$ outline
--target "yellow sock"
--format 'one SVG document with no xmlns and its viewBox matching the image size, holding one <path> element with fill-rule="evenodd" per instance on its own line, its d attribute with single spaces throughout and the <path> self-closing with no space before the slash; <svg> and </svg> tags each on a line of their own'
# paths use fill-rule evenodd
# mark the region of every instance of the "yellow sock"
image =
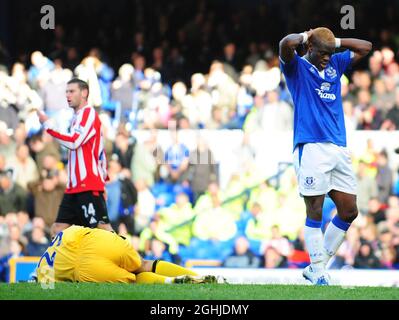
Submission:
<svg viewBox="0 0 399 320">
<path fill-rule="evenodd" d="M 188 275 L 197 276 L 198 274 L 191 270 L 175 264 L 164 261 L 158 260 L 154 262 L 155 266 L 155 271 L 153 266 L 153 272 L 157 273 L 156 274 L 170 277 L 174 277 L 184 275 Z"/>
<path fill-rule="evenodd" d="M 168 277 L 156 274 L 152 272 L 143 272 L 136 274 L 136 283 L 153 284 L 169 284 L 173 283 L 173 278 Z"/>
</svg>

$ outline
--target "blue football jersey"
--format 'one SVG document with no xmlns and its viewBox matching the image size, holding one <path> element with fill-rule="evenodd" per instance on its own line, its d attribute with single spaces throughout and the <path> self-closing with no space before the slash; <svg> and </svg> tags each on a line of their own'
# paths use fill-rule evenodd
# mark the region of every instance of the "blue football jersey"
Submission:
<svg viewBox="0 0 399 320">
<path fill-rule="evenodd" d="M 299 144 L 313 142 L 330 142 L 340 146 L 346 146 L 346 133 L 342 103 L 340 78 L 350 64 L 353 54 L 350 50 L 332 55 L 328 64 L 321 73 L 316 67 L 303 57 L 298 56 L 295 52 L 294 58 L 288 63 L 284 63 L 280 58 L 280 65 L 293 100 L 294 104 L 294 149 Z"/>
</svg>

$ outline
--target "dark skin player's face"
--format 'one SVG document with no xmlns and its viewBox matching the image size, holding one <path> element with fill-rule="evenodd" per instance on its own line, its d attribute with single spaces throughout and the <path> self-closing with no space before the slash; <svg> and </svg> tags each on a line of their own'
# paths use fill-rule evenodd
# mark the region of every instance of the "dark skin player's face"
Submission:
<svg viewBox="0 0 399 320">
<path fill-rule="evenodd" d="M 309 49 L 308 53 L 309 61 L 321 71 L 325 69 L 331 57 L 331 56 L 335 51 L 335 46 L 331 44 L 329 44 L 318 42 L 314 42 L 316 43 L 310 43 L 309 45 Z"/>
</svg>

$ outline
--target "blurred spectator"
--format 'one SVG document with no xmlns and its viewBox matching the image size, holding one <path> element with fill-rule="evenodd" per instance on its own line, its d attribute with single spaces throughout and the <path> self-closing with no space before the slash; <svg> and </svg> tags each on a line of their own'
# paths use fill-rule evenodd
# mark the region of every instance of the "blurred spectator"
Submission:
<svg viewBox="0 0 399 320">
<path fill-rule="evenodd" d="M 211 119 L 212 107 L 212 98 L 206 89 L 206 80 L 204 75 L 200 73 L 194 73 L 191 78 L 191 86 L 190 93 L 184 97 L 183 104 L 183 108 L 182 112 L 188 119 L 192 128 L 204 128 Z"/>
<path fill-rule="evenodd" d="M 355 258 L 360 246 L 360 235 L 359 230 L 356 226 L 352 226 L 354 227 L 348 229 L 346 238 L 343 243 L 338 250 L 336 256 L 332 258 L 329 262 L 328 267 L 332 269 L 340 269 L 345 266 L 353 266 Z"/>
<path fill-rule="evenodd" d="M 392 93 L 388 92 L 387 93 L 385 82 L 381 79 L 375 79 L 373 85 L 373 91 L 372 98 L 371 100 L 372 104 L 376 105 L 377 109 L 381 110 L 381 114 L 384 120 L 386 118 L 388 112 L 392 107 L 394 103 L 393 99 L 392 98 Z"/>
<path fill-rule="evenodd" d="M 139 235 L 144 228 L 148 226 L 152 218 L 155 213 L 155 209 L 156 203 L 155 198 L 149 189 L 146 183 L 143 179 L 139 179 L 135 181 L 135 185 L 137 192 L 137 203 L 134 209 L 134 224 L 135 230 L 134 234 Z"/>
<path fill-rule="evenodd" d="M 244 225 L 242 227 L 246 237 L 250 240 L 251 249 L 256 252 L 258 252 L 262 241 L 267 239 L 271 237 L 271 232 L 272 222 L 268 215 L 264 213 L 264 212 L 260 204 L 255 201 L 251 206 L 246 219 L 243 221 Z"/>
<path fill-rule="evenodd" d="M 106 185 L 107 195 L 107 204 L 109 219 L 114 230 L 118 230 L 119 225 L 123 222 L 129 234 L 134 234 L 134 207 L 137 202 L 137 191 L 130 179 L 123 174 L 121 165 L 119 162 L 117 157 L 113 157 L 108 164 L 108 172 L 109 180 Z"/>
<path fill-rule="evenodd" d="M 173 132 L 171 135 L 172 141 L 172 145 L 166 150 L 165 154 L 165 158 L 164 160 L 167 166 L 170 181 L 175 182 L 181 182 L 187 179 L 187 171 L 189 164 L 189 150 L 183 143 L 179 141 L 178 132 Z"/>
<path fill-rule="evenodd" d="M 279 99 L 279 94 L 276 89 L 267 93 L 267 101 L 263 108 L 262 121 L 261 125 L 263 130 L 271 133 L 283 131 L 288 131 L 292 130 L 293 124 L 293 110 L 291 106 L 287 103 Z"/>
<path fill-rule="evenodd" d="M 16 156 L 12 163 L 12 167 L 14 171 L 14 181 L 19 185 L 26 190 L 29 183 L 38 180 L 39 174 L 36 164 L 29 154 L 29 149 L 27 145 L 22 144 L 17 147 L 16 152 Z"/>
<path fill-rule="evenodd" d="M 355 257 L 354 265 L 352 265 L 356 268 L 363 269 L 376 269 L 381 267 L 381 264 L 379 260 L 376 256 L 372 247 L 368 242 L 363 242 L 360 246 L 359 250 L 356 256 Z"/>
<path fill-rule="evenodd" d="M 393 106 L 387 113 L 386 118 L 388 122 L 388 126 L 393 130 L 398 130 L 399 128 L 399 88 L 396 88 L 395 93 L 395 102 Z"/>
<path fill-rule="evenodd" d="M 221 59 L 221 61 L 225 64 L 224 68 L 225 68 L 227 73 L 234 79 L 238 78 L 237 72 L 242 69 L 241 68 L 241 60 L 237 53 L 236 46 L 234 43 L 230 42 L 226 44 L 225 45 L 223 49 L 223 55 Z"/>
<path fill-rule="evenodd" d="M 12 240 L 10 243 L 10 249 L 8 254 L 2 257 L 0 257 L 0 282 L 9 282 L 10 278 L 10 267 L 9 263 L 10 259 L 19 257 L 24 256 L 24 244 L 20 241 L 16 240 Z"/>
<path fill-rule="evenodd" d="M 261 247 L 261 251 L 264 255 L 265 264 L 264 267 L 267 268 L 278 268 L 287 267 L 287 260 L 290 255 L 292 251 L 292 248 L 287 238 L 286 238 L 281 235 L 279 227 L 275 225 L 271 229 L 271 239 L 263 241 Z"/>
<path fill-rule="evenodd" d="M 28 138 L 28 133 L 26 129 L 26 125 L 24 122 L 20 122 L 16 129 L 15 127 L 14 134 L 14 138 L 17 146 L 21 145 L 26 144 L 27 136 Z"/>
<path fill-rule="evenodd" d="M 230 112 L 235 110 L 236 107 L 237 95 L 239 87 L 237 83 L 225 72 L 224 67 L 222 63 L 218 61 L 214 61 L 210 67 L 209 75 L 207 83 L 211 90 L 211 94 L 214 106 L 221 108 L 223 116 L 225 116 L 226 121 L 228 121 Z M 223 124 L 226 124 L 225 120 Z"/>
<path fill-rule="evenodd" d="M 309 254 L 307 253 L 305 249 L 304 236 L 304 228 L 302 227 L 299 231 L 297 236 L 292 242 L 292 251 L 290 255 L 288 257 L 288 267 L 292 267 L 303 268 L 309 264 L 310 262 Z"/>
<path fill-rule="evenodd" d="M 34 198 L 34 212 L 36 217 L 42 217 L 48 229 L 55 222 L 57 215 L 58 209 L 64 194 L 66 184 L 59 180 L 59 173 L 57 170 L 53 170 L 43 169 L 39 180 L 29 184 L 29 189 L 32 194 Z"/>
<path fill-rule="evenodd" d="M 396 196 L 390 196 L 388 202 L 388 207 L 386 213 L 386 219 L 388 227 L 393 236 L 399 240 L 399 198 Z"/>
<path fill-rule="evenodd" d="M 250 197 L 246 207 L 250 208 L 256 201 L 263 210 L 269 214 L 277 210 L 278 209 L 279 201 L 278 192 L 271 185 L 266 182 L 261 182 L 257 187 L 252 189 L 250 193 Z"/>
<path fill-rule="evenodd" d="M 221 204 L 217 197 L 212 197 L 212 207 L 204 210 L 199 211 L 194 221 L 193 228 L 193 236 L 203 240 L 221 241 L 225 241 L 230 240 L 236 235 L 237 229 L 234 219 L 230 213 L 220 206 Z"/>
<path fill-rule="evenodd" d="M 358 91 L 358 100 L 359 104 L 354 108 L 361 112 L 359 112 L 358 127 L 357 129 L 364 130 L 375 130 L 379 129 L 382 123 L 382 116 L 381 112 L 375 105 L 371 104 L 371 96 L 369 91 L 365 89 Z"/>
<path fill-rule="evenodd" d="M 13 108 L 17 113 L 17 118 L 22 119 L 26 119 L 29 111 L 36 109 L 42 109 L 43 105 L 42 100 L 39 95 L 37 90 L 32 89 L 29 85 L 27 81 L 27 77 L 25 68 L 23 64 L 19 63 L 15 63 L 12 68 L 11 75 L 8 79 L 8 88 L 10 93 L 13 97 L 12 101 L 10 101 L 9 110 L 11 112 Z M 10 126 L 15 129 L 17 123 L 13 124 L 9 123 Z"/>
<path fill-rule="evenodd" d="M 350 101 L 343 101 L 344 116 L 345 126 L 347 134 L 352 132 L 357 128 L 358 124 L 358 117 L 355 113 L 354 106 L 353 108 L 353 103 Z"/>
<path fill-rule="evenodd" d="M 144 229 L 140 236 L 141 243 L 148 241 L 152 238 L 155 238 L 163 242 L 168 245 L 168 251 L 173 255 L 177 255 L 179 251 L 179 245 L 189 246 L 192 235 L 191 229 L 195 214 L 189 201 L 188 196 L 184 193 L 179 193 L 176 197 L 175 204 L 173 204 L 169 207 L 163 208 L 158 211 L 152 221 L 149 228 Z"/>
<path fill-rule="evenodd" d="M 6 171 L 0 172 L 0 215 L 5 215 L 11 212 L 26 211 L 27 207 L 27 192 L 18 184 L 13 182 L 12 177 L 12 171 L 8 170 Z"/>
<path fill-rule="evenodd" d="M 130 170 L 133 157 L 134 150 L 136 142 L 135 138 L 130 136 L 129 132 L 122 126 L 121 126 L 115 138 L 114 148 L 113 153 L 117 155 L 119 161 L 122 166 L 122 168 L 126 168 Z"/>
<path fill-rule="evenodd" d="M 18 225 L 20 229 L 22 234 L 25 235 L 30 232 L 31 232 L 32 228 L 32 222 L 28 213 L 28 212 L 23 211 L 19 211 L 17 214 L 17 217 Z"/>
<path fill-rule="evenodd" d="M 65 95 L 66 89 L 66 84 L 72 77 L 72 73 L 70 70 L 64 69 L 60 65 L 56 65 L 54 70 L 50 71 L 49 78 L 41 88 L 39 92 L 44 104 L 44 109 L 46 113 L 49 117 L 53 117 L 58 118 L 60 110 L 64 110 L 69 108 L 67 102 Z"/>
<path fill-rule="evenodd" d="M 361 214 L 365 215 L 368 210 L 368 203 L 370 199 L 374 197 L 374 198 L 378 196 L 378 188 L 377 183 L 374 179 L 367 175 L 367 164 L 362 160 L 359 162 L 357 176 L 358 181 L 357 188 L 357 205 Z"/>
<path fill-rule="evenodd" d="M 142 31 L 138 31 L 134 34 L 133 41 L 133 46 L 131 51 L 137 54 L 139 54 L 147 58 L 148 58 L 150 53 L 150 49 L 146 42 L 145 36 L 143 32 Z"/>
<path fill-rule="evenodd" d="M 34 135 L 29 139 L 29 146 L 33 154 L 33 157 L 37 165 L 39 172 L 45 169 L 44 164 L 44 159 L 48 156 L 52 157 L 55 162 L 61 161 L 61 155 L 59 149 L 59 145 L 50 138 L 46 138 L 50 140 L 45 142 L 44 136 L 50 136 L 46 133 Z"/>
<path fill-rule="evenodd" d="M 13 131 L 8 128 L 6 123 L 2 121 L 0 121 L 0 155 L 4 156 L 5 163 L 11 163 L 15 155 L 16 147 L 16 143 L 11 138 L 12 132 Z"/>
<path fill-rule="evenodd" d="M 253 106 L 247 116 L 243 125 L 243 130 L 248 133 L 256 132 L 257 131 L 261 131 L 263 128 L 263 120 L 262 122 L 265 105 L 265 100 L 264 96 L 256 95 L 254 98 L 253 102 Z"/>
<path fill-rule="evenodd" d="M 167 58 L 163 76 L 164 82 L 170 85 L 175 82 L 182 80 L 188 81 L 189 73 L 186 59 L 181 52 L 182 48 L 176 47 L 172 47 L 169 52 L 169 54 Z"/>
<path fill-rule="evenodd" d="M 222 193 L 220 189 L 219 185 L 217 181 L 211 181 L 208 186 L 207 191 L 197 199 L 194 209 L 196 212 L 198 214 L 204 211 L 212 208 L 214 202 L 222 203 Z"/>
<path fill-rule="evenodd" d="M 369 200 L 368 211 L 368 215 L 372 220 L 372 222 L 376 225 L 381 222 L 386 220 L 386 217 L 385 210 L 378 198 L 372 198 Z"/>
<path fill-rule="evenodd" d="M 223 200 L 222 204 L 224 209 L 226 210 L 233 216 L 234 220 L 239 220 L 240 216 L 244 209 L 245 203 L 247 197 L 245 191 L 245 185 L 243 180 L 238 173 L 232 173 L 229 180 L 223 191 Z"/>
<path fill-rule="evenodd" d="M 136 85 L 136 89 L 141 87 L 140 86 L 140 82 L 145 79 L 144 78 L 144 70 L 146 66 L 146 59 L 143 55 L 139 54 L 141 53 L 133 52 L 131 58 L 134 69 L 133 80 Z"/>
<path fill-rule="evenodd" d="M 153 153 L 157 145 L 156 143 L 157 135 L 153 133 L 151 133 L 148 139 L 143 142 L 136 142 L 133 153 L 134 154 L 133 158 L 131 162 L 131 166 L 132 178 L 134 182 L 138 180 L 143 179 L 150 188 L 153 185 L 157 167 L 157 163 Z"/>
<path fill-rule="evenodd" d="M 106 109 L 106 110 L 110 108 L 111 96 L 110 90 L 111 88 L 111 83 L 114 77 L 114 71 L 104 60 L 103 53 L 97 48 L 92 48 L 89 53 L 88 58 L 92 57 L 94 60 L 94 65 L 100 89 L 101 99 L 101 104 L 102 108 Z M 76 73 L 79 74 L 79 69 L 77 69 Z M 90 88 L 90 81 L 89 83 L 89 90 Z M 90 95 L 92 94 L 90 90 Z"/>
<path fill-rule="evenodd" d="M 245 63 L 250 64 L 253 68 L 258 61 L 261 59 L 261 55 L 260 55 L 258 47 L 256 42 L 253 41 L 249 43 L 248 48 L 249 55 L 247 57 L 245 61 Z"/>
<path fill-rule="evenodd" d="M 86 56 L 81 62 L 75 69 L 74 72 L 78 77 L 80 79 L 87 82 L 89 86 L 89 90 L 90 94 L 88 100 L 88 104 L 95 107 L 99 107 L 103 104 L 102 93 L 100 85 L 99 77 L 98 73 L 102 68 L 102 63 L 97 57 L 91 56 Z"/>
<path fill-rule="evenodd" d="M 232 268 L 257 268 L 261 266 L 261 259 L 252 252 L 249 248 L 249 242 L 245 237 L 241 236 L 235 240 L 234 253 L 225 259 L 222 264 L 223 267 Z"/>
<path fill-rule="evenodd" d="M 394 267 L 396 257 L 396 253 L 393 234 L 390 231 L 387 223 L 385 221 L 378 224 L 378 235 L 379 247 L 381 254 L 380 259 L 382 266 L 389 269 L 393 269 Z"/>
<path fill-rule="evenodd" d="M 151 239 L 149 243 L 148 250 L 147 249 L 145 256 L 144 254 L 144 259 L 153 260 L 161 260 L 169 262 L 174 262 L 172 255 L 168 252 L 167 247 L 163 242 L 157 239 Z"/>
<path fill-rule="evenodd" d="M 191 187 L 194 193 L 194 201 L 196 201 L 201 195 L 205 193 L 211 181 L 218 181 L 218 177 L 217 166 L 214 156 L 203 137 L 199 137 L 197 140 L 197 147 L 195 150 L 190 152 L 190 156 L 188 174 L 188 178 Z"/>
<path fill-rule="evenodd" d="M 33 89 L 40 89 L 40 81 L 49 77 L 50 71 L 54 69 L 54 63 L 39 51 L 36 51 L 31 54 L 31 62 L 32 64 L 28 72 L 28 80 Z"/>
<path fill-rule="evenodd" d="M 376 176 L 378 191 L 378 197 L 381 203 L 386 204 L 388 203 L 388 199 L 391 194 L 393 183 L 393 173 L 389 166 L 388 155 L 386 150 L 382 150 L 377 156 L 377 176 Z"/>
<path fill-rule="evenodd" d="M 135 88 L 135 84 L 133 79 L 134 67 L 130 64 L 123 64 L 119 69 L 118 73 L 118 77 L 113 81 L 111 88 L 111 94 L 112 100 L 118 102 L 120 105 L 120 111 L 121 117 L 120 121 L 125 122 L 129 121 L 129 116 L 133 106 L 133 93 Z"/>
<path fill-rule="evenodd" d="M 31 238 L 26 247 L 26 255 L 29 256 L 39 256 L 39 257 L 45 252 L 48 247 L 49 243 L 47 237 L 46 239 L 45 233 L 43 229 L 39 227 L 34 227 L 31 234 Z"/>
<path fill-rule="evenodd" d="M 171 114 L 172 118 L 176 118 L 183 115 L 183 112 L 187 98 L 187 89 L 186 84 L 180 81 L 178 81 L 173 84 L 172 89 L 172 98 L 170 102 L 171 112 Z"/>
<path fill-rule="evenodd" d="M 78 66 L 80 61 L 78 52 L 76 48 L 77 47 L 68 47 L 66 53 L 66 58 L 63 64 L 66 69 L 73 70 Z"/>
</svg>

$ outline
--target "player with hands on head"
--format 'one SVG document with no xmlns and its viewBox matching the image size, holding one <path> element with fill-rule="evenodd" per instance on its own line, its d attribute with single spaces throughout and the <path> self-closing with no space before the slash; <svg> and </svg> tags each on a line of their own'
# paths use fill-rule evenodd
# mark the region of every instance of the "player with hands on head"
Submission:
<svg viewBox="0 0 399 320">
<path fill-rule="evenodd" d="M 311 264 L 303 270 L 303 276 L 314 284 L 319 285 L 328 285 L 331 281 L 326 269 L 329 259 L 335 254 L 342 243 L 348 229 L 358 214 L 356 203 L 356 179 L 352 166 L 350 153 L 347 147 L 346 133 L 341 95 L 341 77 L 346 70 L 363 58 L 370 52 L 372 45 L 369 41 L 351 38 L 336 38 L 330 29 L 323 27 L 319 27 L 302 33 L 286 35 L 279 43 L 279 55 L 281 68 L 294 103 L 294 164 L 297 176 L 300 195 L 304 198 L 307 216 L 305 224 L 305 244 L 310 257 Z M 321 226 L 323 201 L 327 194 L 337 206 L 337 214 L 328 225 L 323 236 Z M 302 57 L 298 55 L 297 50 L 301 45 L 305 45 L 306 53 Z M 345 50 L 336 54 L 336 49 L 342 46 Z"/>
</svg>

